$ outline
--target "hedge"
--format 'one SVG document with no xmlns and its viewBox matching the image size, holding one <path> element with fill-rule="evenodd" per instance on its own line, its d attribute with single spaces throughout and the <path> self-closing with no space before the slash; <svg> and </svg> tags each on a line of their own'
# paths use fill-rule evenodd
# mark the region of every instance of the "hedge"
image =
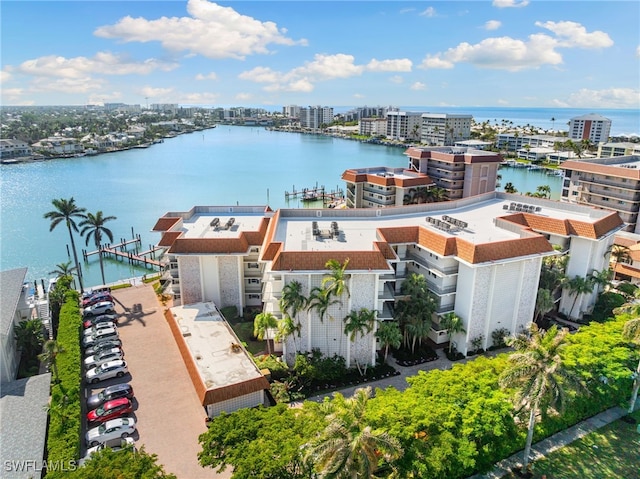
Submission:
<svg viewBox="0 0 640 479">
<path fill-rule="evenodd" d="M 58 344 L 64 350 L 57 355 L 58 381 L 52 383 L 49 432 L 47 442 L 48 460 L 63 464 L 68 464 L 72 461 L 77 461 L 80 453 L 81 427 L 82 423 L 81 396 L 82 378 L 80 336 L 82 324 L 82 317 L 79 306 L 79 297 L 77 291 L 68 291 L 65 296 L 65 301 L 60 312 L 60 321 L 57 338 Z"/>
</svg>

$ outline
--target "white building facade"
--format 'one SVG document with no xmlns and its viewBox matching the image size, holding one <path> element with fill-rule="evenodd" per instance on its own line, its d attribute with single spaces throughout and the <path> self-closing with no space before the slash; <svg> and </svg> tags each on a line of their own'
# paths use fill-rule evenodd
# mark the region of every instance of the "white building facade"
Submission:
<svg viewBox="0 0 640 479">
<path fill-rule="evenodd" d="M 609 138 L 612 123 L 610 119 L 598 114 L 589 114 L 571 118 L 569 122 L 569 130 L 568 135 L 571 140 L 589 140 L 592 144 L 597 144 L 601 142 L 607 142 Z"/>
<path fill-rule="evenodd" d="M 418 112 L 394 111 L 389 111 L 386 115 L 387 124 L 386 137 L 391 140 L 406 141 L 420 141 L 421 129 L 422 122 L 421 117 L 422 113 Z"/>
<path fill-rule="evenodd" d="M 423 113 L 421 116 L 421 143 L 433 146 L 453 146 L 456 142 L 470 139 L 471 125 L 473 119 L 472 115 L 441 113 Z"/>
</svg>

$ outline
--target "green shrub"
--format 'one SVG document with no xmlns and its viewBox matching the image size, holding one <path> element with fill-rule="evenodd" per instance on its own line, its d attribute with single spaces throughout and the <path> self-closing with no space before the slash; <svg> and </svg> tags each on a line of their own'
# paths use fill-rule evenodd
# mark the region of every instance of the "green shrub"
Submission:
<svg viewBox="0 0 640 479">
<path fill-rule="evenodd" d="M 625 297 L 621 294 L 613 292 L 605 292 L 600 294 L 594 307 L 591 317 L 592 320 L 600 322 L 605 321 L 613 316 L 612 310 L 626 303 Z"/>
<path fill-rule="evenodd" d="M 81 429 L 82 419 L 80 398 L 82 375 L 81 363 L 80 334 L 82 323 L 82 317 L 80 312 L 78 292 L 70 290 L 65 294 L 65 301 L 61 309 L 57 340 L 63 351 L 56 356 L 59 380 L 52 384 L 49 431 L 47 440 L 48 460 L 67 464 L 78 459 L 80 452 Z"/>
<path fill-rule="evenodd" d="M 130 283 L 122 283 L 110 287 L 111 291 L 128 288 L 132 286 Z"/>
<path fill-rule="evenodd" d="M 269 369 L 271 376 L 272 380 L 276 381 L 280 381 L 288 377 L 290 374 L 288 366 L 282 361 L 279 361 L 275 356 L 271 355 L 264 355 L 260 356 L 254 356 L 254 359 L 259 369 Z"/>
</svg>

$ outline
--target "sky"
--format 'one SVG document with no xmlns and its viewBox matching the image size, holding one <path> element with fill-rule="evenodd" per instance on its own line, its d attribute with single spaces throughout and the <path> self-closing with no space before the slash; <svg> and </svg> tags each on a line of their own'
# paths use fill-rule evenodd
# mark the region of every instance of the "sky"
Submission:
<svg viewBox="0 0 640 479">
<path fill-rule="evenodd" d="M 636 1 L 538 1 L 534 0 L 452 1 L 242 1 L 218 2 L 206 0 L 62 1 L 1 0 L 0 7 L 1 72 L 0 97 L 1 105 L 78 105 L 120 102 L 130 104 L 172 103 L 221 107 L 252 106 L 280 108 L 285 105 L 360 106 L 417 105 L 448 106 L 608 108 L 640 108 L 640 3 Z"/>
</svg>

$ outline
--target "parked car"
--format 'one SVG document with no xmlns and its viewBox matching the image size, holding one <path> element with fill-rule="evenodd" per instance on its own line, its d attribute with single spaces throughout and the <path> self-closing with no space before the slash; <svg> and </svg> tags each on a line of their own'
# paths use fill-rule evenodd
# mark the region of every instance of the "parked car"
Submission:
<svg viewBox="0 0 640 479">
<path fill-rule="evenodd" d="M 132 402 L 126 398 L 120 398 L 112 400 L 106 402 L 102 405 L 92 410 L 87 413 L 87 421 L 90 423 L 103 422 L 123 416 L 132 412 L 133 408 Z"/>
<path fill-rule="evenodd" d="M 112 315 L 115 311 L 115 306 L 113 302 L 107 301 L 103 301 L 83 309 L 83 315 L 85 318 L 88 317 L 111 313 Z"/>
<path fill-rule="evenodd" d="M 83 334 L 85 336 L 93 335 L 94 334 L 98 331 L 111 328 L 112 329 L 117 329 L 117 325 L 113 322 L 101 322 L 89 328 L 84 329 Z"/>
<path fill-rule="evenodd" d="M 93 447 L 115 438 L 127 438 L 135 432 L 136 428 L 136 424 L 134 418 L 118 418 L 106 422 L 98 426 L 88 430 L 86 434 L 86 442 L 88 446 Z"/>
<path fill-rule="evenodd" d="M 110 338 L 100 339 L 90 346 L 85 349 L 84 353 L 85 357 L 93 355 L 101 351 L 122 346 L 122 342 L 119 338 L 115 337 L 116 338 Z"/>
<path fill-rule="evenodd" d="M 92 316 L 86 319 L 83 324 L 84 328 L 88 328 L 102 322 L 112 322 L 117 324 L 118 316 L 114 314 L 104 314 L 97 316 Z"/>
<path fill-rule="evenodd" d="M 85 369 L 90 369 L 98 366 L 106 362 L 118 359 L 123 359 L 124 353 L 121 348 L 111 348 L 99 352 L 94 355 L 87 356 L 84 360 L 84 365 Z"/>
<path fill-rule="evenodd" d="M 82 299 L 85 299 L 100 293 L 111 293 L 111 288 L 107 286 L 100 286 L 89 289 L 83 292 Z"/>
<path fill-rule="evenodd" d="M 126 383 L 109 386 L 99 393 L 90 396 L 87 400 L 87 409 L 94 409 L 101 405 L 107 401 L 119 398 L 125 398 L 132 399 L 134 396 L 134 392 L 132 386 Z"/>
<path fill-rule="evenodd" d="M 89 347 L 102 340 L 109 339 L 119 339 L 118 331 L 113 328 L 107 328 L 105 329 L 101 329 L 90 335 L 83 336 L 82 341 L 82 347 Z"/>
<path fill-rule="evenodd" d="M 87 382 L 94 384 L 100 381 L 116 377 L 122 377 L 129 372 L 128 370 L 126 361 L 119 359 L 121 360 L 115 360 L 109 361 L 87 371 L 85 375 Z"/>
<path fill-rule="evenodd" d="M 113 298 L 110 293 L 106 292 L 100 292 L 82 300 L 82 306 L 87 307 L 91 306 L 99 302 L 105 302 L 103 301 L 114 302 Z"/>
<path fill-rule="evenodd" d="M 83 458 L 81 458 L 78 465 L 82 466 L 86 461 L 90 459 L 92 455 L 107 448 L 117 451 L 125 450 L 129 448 L 133 451 L 136 452 L 135 443 L 132 437 L 128 437 L 124 438 L 116 437 L 98 445 L 87 449 L 86 454 Z"/>
</svg>

